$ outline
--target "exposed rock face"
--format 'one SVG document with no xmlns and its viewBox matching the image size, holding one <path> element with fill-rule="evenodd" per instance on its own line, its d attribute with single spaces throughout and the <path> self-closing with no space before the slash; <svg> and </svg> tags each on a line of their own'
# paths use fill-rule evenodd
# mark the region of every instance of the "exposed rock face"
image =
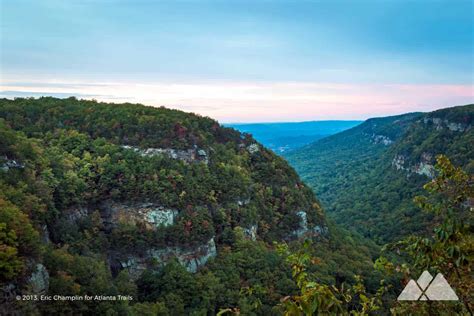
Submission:
<svg viewBox="0 0 474 316">
<path fill-rule="evenodd" d="M 451 131 L 460 132 L 464 132 L 470 129 L 471 125 L 461 123 L 451 122 L 447 120 L 443 120 L 440 118 L 424 118 L 423 121 L 424 124 L 433 124 L 436 130 L 443 130 L 441 129 L 446 128 Z"/>
<path fill-rule="evenodd" d="M 0 157 L 0 161 L 2 161 L 3 159 L 4 162 L 0 164 L 0 170 L 7 171 L 11 170 L 9 169 L 17 168 L 21 169 L 25 167 L 24 164 L 12 159 L 7 159 L 9 158 L 5 156 L 1 156 L 3 157 Z"/>
<path fill-rule="evenodd" d="M 412 167 L 413 172 L 420 175 L 424 175 L 430 178 L 434 178 L 434 175 L 435 169 L 433 165 L 425 163 L 426 162 L 421 162 L 413 168 Z"/>
<path fill-rule="evenodd" d="M 307 215 L 306 211 L 298 211 L 296 214 L 299 216 L 300 220 L 300 228 L 292 232 L 295 237 L 300 238 L 304 236 L 317 236 L 326 235 L 328 231 L 328 227 L 324 226 L 319 226 L 317 225 L 313 227 L 308 227 Z"/>
<path fill-rule="evenodd" d="M 132 150 L 138 153 L 143 156 L 147 156 L 164 155 L 170 158 L 180 160 L 186 162 L 186 163 L 201 162 L 208 164 L 208 156 L 205 150 L 196 148 L 183 150 L 178 149 L 166 148 L 152 148 L 142 149 L 133 146 L 123 145 L 123 148 Z"/>
<path fill-rule="evenodd" d="M 247 228 L 244 228 L 243 231 L 245 236 L 253 241 L 256 241 L 257 237 L 258 224 L 254 224 Z"/>
<path fill-rule="evenodd" d="M 452 131 L 463 132 L 467 129 L 463 124 L 459 123 L 452 123 L 452 122 L 447 124 L 447 128 Z"/>
<path fill-rule="evenodd" d="M 246 198 L 248 199 L 239 199 L 238 198 L 237 203 L 239 206 L 243 206 L 246 205 L 250 203 L 250 198 Z"/>
<path fill-rule="evenodd" d="M 130 256 L 127 260 L 121 261 L 120 264 L 121 269 L 126 269 L 128 272 L 131 279 L 135 281 L 138 280 L 141 275 L 148 267 L 147 263 L 147 259 L 145 258 L 134 256 Z"/>
<path fill-rule="evenodd" d="M 386 146 L 390 145 L 394 142 L 389 137 L 382 135 L 378 135 L 372 134 L 372 136 L 371 138 L 373 143 L 378 144 L 382 144 Z"/>
<path fill-rule="evenodd" d="M 189 249 L 178 247 L 170 247 L 159 249 L 150 249 L 145 257 L 131 256 L 127 259 L 120 262 L 121 268 L 127 269 L 130 275 L 134 279 L 138 279 L 145 270 L 151 268 L 155 265 L 161 266 L 169 262 L 172 258 L 176 258 L 182 266 L 186 268 L 187 271 L 194 273 L 201 267 L 206 264 L 209 259 L 217 255 L 217 251 L 214 239 L 214 236 L 206 243 Z"/>
<path fill-rule="evenodd" d="M 393 159 L 391 164 L 397 169 L 395 170 L 406 170 L 405 165 L 405 156 L 401 155 L 396 155 Z"/>
<path fill-rule="evenodd" d="M 44 244 L 48 244 L 51 243 L 50 236 L 47 225 L 43 225 L 42 227 L 41 225 L 41 239 Z"/>
<path fill-rule="evenodd" d="M 314 226 L 312 230 L 314 234 L 319 235 L 327 235 L 329 228 L 325 226 L 321 226 L 317 225 L 315 226 Z"/>
<path fill-rule="evenodd" d="M 31 275 L 28 281 L 29 286 L 30 285 L 32 293 L 36 294 L 40 294 L 45 293 L 47 292 L 49 285 L 49 274 L 45 267 L 40 263 L 37 263 L 34 271 Z"/>
<path fill-rule="evenodd" d="M 71 208 L 66 210 L 64 213 L 64 215 L 68 222 L 75 223 L 79 220 L 88 216 L 89 210 L 88 208 L 79 206 L 77 207 Z"/>
<path fill-rule="evenodd" d="M 175 247 L 153 248 L 153 245 L 141 256 L 132 254 L 128 255 L 121 253 L 112 256 L 111 264 L 116 267 L 118 259 L 118 269 L 126 269 L 133 279 L 138 279 L 145 269 L 152 269 L 165 264 L 175 257 L 189 272 L 196 272 L 202 266 L 212 257 L 216 256 L 217 252 L 213 236 L 208 242 L 190 248 L 181 247 L 177 246 Z M 152 203 L 123 204 L 108 201 L 102 206 L 104 218 L 107 225 L 114 227 L 118 222 L 123 222 L 135 224 L 139 223 L 144 224 L 149 229 L 153 229 L 162 226 L 170 226 L 174 224 L 179 213 L 178 210 L 168 208 Z"/>
<path fill-rule="evenodd" d="M 155 248 L 151 245 L 145 253 L 140 255 L 119 253 L 111 254 L 109 263 L 113 269 L 126 269 L 134 280 L 138 279 L 143 272 L 148 269 L 152 269 L 165 264 L 175 257 L 189 272 L 195 272 L 211 258 L 217 255 L 217 250 L 213 236 L 210 240 L 205 243 L 191 247 L 171 247 Z M 136 224 L 140 223 L 145 225 L 147 229 L 154 229 L 161 226 L 170 226 L 174 224 L 179 213 L 178 210 L 166 208 L 160 205 L 151 203 L 124 204 L 108 201 L 101 206 L 104 222 L 109 228 L 114 226 L 121 222 Z"/>
<path fill-rule="evenodd" d="M 258 145 L 258 144 L 255 143 L 250 145 L 247 148 L 247 149 L 250 154 L 254 154 L 260 151 L 260 149 Z"/>
<path fill-rule="evenodd" d="M 169 226 L 173 224 L 174 220 L 178 213 L 176 210 L 170 209 L 165 209 L 161 207 L 160 208 L 148 211 L 146 214 L 146 218 L 147 222 L 157 227 L 161 226 L 161 225 L 165 226 Z"/>
<path fill-rule="evenodd" d="M 308 230 L 307 215 L 308 214 L 304 211 L 298 211 L 297 214 L 300 218 L 300 228 L 298 229 L 294 232 L 297 237 L 299 238 L 303 236 Z"/>
<path fill-rule="evenodd" d="M 147 228 L 151 229 L 162 226 L 168 226 L 173 225 L 178 214 L 178 210 L 166 208 L 162 206 L 151 203 L 129 204 L 124 204 L 109 202 L 104 207 L 107 211 L 107 222 L 111 225 L 115 225 L 119 222 L 126 222 L 134 224 L 139 223 L 143 223 Z"/>
<path fill-rule="evenodd" d="M 430 178 L 434 178 L 435 174 L 435 169 L 431 162 L 433 158 L 430 153 L 423 153 L 421 156 L 420 161 L 414 165 L 410 165 L 406 166 L 407 157 L 400 155 L 395 156 L 392 162 L 392 166 L 394 166 L 397 170 L 401 170 L 406 171 L 409 175 L 413 173 L 426 176 Z"/>
<path fill-rule="evenodd" d="M 210 258 L 215 257 L 217 253 L 214 237 L 212 237 L 207 243 L 191 249 L 185 249 L 178 247 L 161 249 L 159 250 L 150 250 L 151 257 L 159 262 L 166 262 L 173 257 L 176 257 L 181 264 L 190 272 L 195 273 L 199 267 L 203 266 Z"/>
</svg>

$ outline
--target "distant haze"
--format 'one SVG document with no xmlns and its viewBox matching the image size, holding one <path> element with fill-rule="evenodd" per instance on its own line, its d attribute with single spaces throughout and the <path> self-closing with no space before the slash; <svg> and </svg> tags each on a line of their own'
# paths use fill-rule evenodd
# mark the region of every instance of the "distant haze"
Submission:
<svg viewBox="0 0 474 316">
<path fill-rule="evenodd" d="M 332 120 L 330 121 L 318 121 L 296 122 L 275 123 L 225 124 L 224 125 L 252 135 L 260 142 L 277 153 L 283 154 L 313 142 L 324 137 L 334 134 L 353 127 L 361 123 L 363 121 L 348 121 Z"/>
</svg>

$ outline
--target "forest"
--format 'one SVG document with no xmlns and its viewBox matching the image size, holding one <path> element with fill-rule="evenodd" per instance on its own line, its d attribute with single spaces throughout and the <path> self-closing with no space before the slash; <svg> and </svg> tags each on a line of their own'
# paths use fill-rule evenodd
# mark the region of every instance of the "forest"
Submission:
<svg viewBox="0 0 474 316">
<path fill-rule="evenodd" d="M 446 154 L 455 165 L 462 166 L 468 174 L 472 174 L 474 169 L 474 131 L 471 126 L 474 119 L 474 105 L 466 105 L 439 110 L 428 113 L 412 113 L 396 116 L 370 119 L 356 127 L 318 141 L 301 149 L 289 153 L 285 157 L 301 176 L 304 181 L 313 188 L 329 217 L 344 227 L 354 230 L 381 245 L 400 239 L 414 233 L 426 233 L 433 216 L 418 211 L 412 200 L 414 196 L 421 194 L 423 185 L 434 176 L 434 166 L 437 154 Z"/>
<path fill-rule="evenodd" d="M 329 284 L 354 281 L 354 275 L 361 274 L 370 279 L 372 273 L 370 265 L 377 252 L 376 246 L 327 222 L 324 213 L 311 189 L 304 184 L 286 161 L 265 148 L 251 137 L 221 126 L 212 119 L 178 111 L 132 104 L 108 104 L 84 100 L 45 97 L 0 101 L 0 162 L 1 246 L 3 250 L 0 267 L 4 313 L 16 310 L 29 314 L 75 313 L 80 314 L 141 315 L 145 313 L 169 315 L 190 314 L 196 315 L 215 314 L 229 307 L 243 314 L 281 313 L 280 299 L 298 291 L 290 266 L 278 252 L 274 243 L 287 243 L 297 247 L 301 238 L 309 238 L 318 243 L 315 255 L 326 258 L 323 264 L 312 267 L 319 279 Z M 13 297 L 24 294 L 111 295 L 131 295 L 134 300 L 117 302 L 59 301 L 46 302 L 15 301 Z M 166 220 L 155 218 L 165 214 Z"/>
<path fill-rule="evenodd" d="M 433 138 L 463 134 L 435 150 L 451 155 L 453 163 L 445 156 L 437 155 L 431 183 L 427 177 L 410 176 L 410 186 L 384 178 L 392 186 L 405 186 L 404 202 L 412 208 L 413 218 L 422 218 L 425 224 L 416 227 L 403 225 L 387 230 L 381 229 L 378 221 L 387 219 L 380 211 L 376 216 L 362 207 L 355 213 L 340 213 L 358 229 L 354 230 L 338 216 L 336 204 L 324 204 L 332 198 L 317 185 L 314 190 L 323 197 L 322 203 L 287 162 L 246 134 L 221 126 L 212 119 L 178 111 L 133 104 L 110 104 L 84 100 L 43 97 L 0 101 L 0 278 L 2 315 L 17 312 L 30 315 L 72 314 L 77 315 L 250 315 L 385 314 L 428 313 L 433 307 L 447 315 L 472 311 L 472 203 L 472 153 L 471 106 L 444 113 L 451 123 L 461 119 L 455 134 L 435 127 L 431 137 L 420 127 L 421 113 L 385 119 L 386 126 L 369 121 L 355 128 L 319 141 L 314 145 L 327 147 L 325 159 L 341 164 L 331 170 L 347 171 L 351 164 L 343 159 L 352 155 L 355 162 L 382 161 L 389 153 L 401 151 L 415 161 L 437 141 Z M 443 273 L 457 290 L 461 301 L 451 304 L 427 304 L 394 303 L 404 284 L 424 270 Z M 360 162 L 356 174 L 367 173 L 366 178 L 356 178 L 352 173 L 317 182 L 338 193 L 341 202 L 347 193 L 355 206 L 363 205 L 367 188 L 376 186 L 379 194 L 386 194 L 386 203 L 398 203 L 387 189 L 367 183 L 372 173 L 381 170 Z M 55 295 L 82 297 L 127 297 L 123 300 L 40 300 Z M 350 146 L 357 154 L 351 153 L 344 143 L 330 144 L 342 138 L 366 146 L 374 150 L 362 150 L 357 146 Z M 439 122 L 437 113 L 424 117 L 428 129 Z M 423 141 L 419 150 L 409 144 L 418 136 Z M 380 136 L 393 140 L 393 146 L 380 145 Z M 343 187 L 343 179 L 353 179 L 355 188 Z M 338 159 L 331 158 L 330 148 L 339 151 Z M 300 171 L 312 187 L 316 181 Z M 387 231 L 389 235 L 375 235 L 380 231 Z M 393 167 L 393 174 L 404 172 Z"/>
<path fill-rule="evenodd" d="M 474 316 L 474 0 L 447 1 L 307 0 L 158 0 L 0 0 L 0 316 Z"/>
</svg>

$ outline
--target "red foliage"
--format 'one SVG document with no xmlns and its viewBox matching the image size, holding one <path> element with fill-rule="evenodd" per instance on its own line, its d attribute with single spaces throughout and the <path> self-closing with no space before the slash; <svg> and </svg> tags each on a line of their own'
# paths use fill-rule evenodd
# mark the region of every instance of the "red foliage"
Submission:
<svg viewBox="0 0 474 316">
<path fill-rule="evenodd" d="M 184 138 L 186 136 L 187 132 L 187 128 L 180 124 L 181 123 L 176 123 L 174 127 L 174 131 L 176 134 L 178 138 Z"/>
<path fill-rule="evenodd" d="M 190 232 L 192 229 L 193 224 L 192 221 L 188 220 L 189 221 L 185 221 L 184 229 L 186 232 Z"/>
</svg>

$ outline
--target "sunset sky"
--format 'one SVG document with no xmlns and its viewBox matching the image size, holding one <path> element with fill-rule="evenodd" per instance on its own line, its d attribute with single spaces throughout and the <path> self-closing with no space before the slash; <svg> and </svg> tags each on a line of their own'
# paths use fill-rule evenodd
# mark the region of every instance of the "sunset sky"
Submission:
<svg viewBox="0 0 474 316">
<path fill-rule="evenodd" d="M 0 74 L 0 97 L 33 96 L 49 95 L 63 97 L 71 96 L 115 102 L 134 102 L 180 109 L 212 117 L 222 122 L 297 121 L 331 119 L 357 119 L 416 111 L 427 111 L 444 107 L 474 102 L 474 1 L 466 1 L 203 1 L 90 0 L 52 1 L 0 0 Z"/>
</svg>

